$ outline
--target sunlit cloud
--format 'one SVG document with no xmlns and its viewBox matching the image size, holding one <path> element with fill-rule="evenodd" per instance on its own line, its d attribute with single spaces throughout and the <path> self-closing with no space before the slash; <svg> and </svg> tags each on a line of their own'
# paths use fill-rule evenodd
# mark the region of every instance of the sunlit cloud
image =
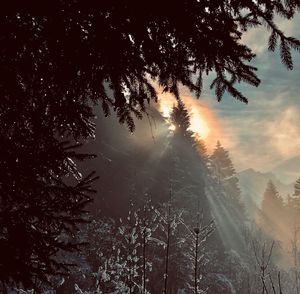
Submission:
<svg viewBox="0 0 300 294">
<path fill-rule="evenodd" d="M 274 150 L 278 152 L 282 157 L 291 157 L 295 156 L 299 154 L 300 146 L 300 115 L 299 117 L 300 109 L 297 107 L 287 107 L 281 114 L 281 115 L 274 118 L 273 120 L 266 123 L 266 129 L 272 144 Z"/>
<path fill-rule="evenodd" d="M 210 153 L 219 139 L 223 146 L 228 149 L 237 171 L 249 168 L 253 168 L 263 172 L 271 171 L 283 161 L 300 154 L 300 119 L 298 119 L 300 111 L 299 88 L 300 64 L 300 54 L 293 52 L 294 66 L 294 71 L 287 71 L 281 63 L 279 51 L 274 53 L 267 50 L 270 32 L 265 28 L 252 29 L 244 35 L 241 42 L 247 44 L 257 55 L 252 64 L 258 67 L 258 75 L 262 83 L 256 88 L 244 83 L 237 86 L 249 100 L 248 106 L 243 104 L 226 94 L 221 103 L 217 102 L 213 91 L 209 89 L 212 77 L 204 77 L 203 93 L 198 101 L 186 88 L 181 87 L 180 92 L 189 112 L 191 120 L 191 130 L 199 135 L 205 140 Z M 299 38 L 300 13 L 291 21 L 277 19 L 278 27 L 284 31 L 287 35 Z M 162 102 L 160 110 L 164 116 L 169 117 L 172 107 L 177 102 L 171 94 L 159 94 Z"/>
<path fill-rule="evenodd" d="M 274 53 L 267 50 L 267 43 L 270 32 L 264 28 L 251 30 L 243 37 L 242 42 L 248 44 L 254 51 L 257 55 L 256 59 L 251 63 L 258 68 L 258 75 L 261 80 L 261 84 L 256 88 L 243 83 L 237 86 L 241 90 L 249 100 L 248 105 L 244 105 L 235 101 L 230 95 L 225 95 L 221 103 L 216 102 L 213 92 L 206 92 L 204 100 L 209 103 L 210 108 L 214 113 L 218 121 L 222 126 L 222 132 L 219 139 L 222 143 L 229 151 L 237 170 L 242 170 L 250 167 L 263 172 L 272 171 L 285 160 L 300 154 L 300 148 L 299 143 L 300 139 L 300 119 L 298 119 L 300 111 L 299 90 L 300 60 L 299 53 L 293 51 L 294 71 L 289 71 L 281 64 L 280 55 L 278 51 Z M 298 28 L 300 24 L 300 13 L 292 22 L 288 21 L 278 20 L 278 25 L 287 35 L 291 35 L 300 38 L 300 36 Z M 205 89 L 209 88 L 209 79 L 204 85 Z"/>
</svg>

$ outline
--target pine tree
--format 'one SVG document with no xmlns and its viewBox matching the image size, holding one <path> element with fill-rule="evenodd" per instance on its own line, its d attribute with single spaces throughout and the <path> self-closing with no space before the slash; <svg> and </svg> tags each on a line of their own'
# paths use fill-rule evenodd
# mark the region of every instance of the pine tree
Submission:
<svg viewBox="0 0 300 294">
<path fill-rule="evenodd" d="M 78 161 L 95 157 L 87 154 L 81 154 L 78 150 L 84 140 L 94 136 L 95 128 L 91 106 L 84 102 L 84 95 L 79 89 L 75 97 L 68 90 L 56 96 L 53 84 L 46 84 L 45 78 L 40 77 L 37 81 L 30 73 L 20 72 L 15 66 L 14 73 L 7 73 L 11 76 L 15 74 L 19 77 L 13 81 L 1 80 L 0 86 L 4 94 L 0 107 L 0 162 L 1 168 L 0 193 L 1 197 L 0 206 L 0 279 L 6 286 L 18 284 L 26 288 L 37 288 L 40 283 L 50 283 L 52 275 L 66 273 L 68 266 L 66 262 L 57 260 L 57 254 L 65 250 L 74 251 L 80 249 L 72 240 L 75 233 L 77 224 L 84 221 L 85 207 L 92 200 L 91 195 L 96 192 L 91 187 L 93 181 L 96 177 L 92 173 L 85 177 L 81 174 L 77 166 Z M 1 63 L 1 70 L 6 66 Z M 47 91 L 51 87 L 53 91 Z"/>
<path fill-rule="evenodd" d="M 294 186 L 294 192 L 295 190 L 294 195 L 295 196 L 299 196 L 300 198 L 300 178 L 298 178 Z"/>
<path fill-rule="evenodd" d="M 262 206 L 262 210 L 265 211 L 271 210 L 274 209 L 281 209 L 283 205 L 283 200 L 278 191 L 272 180 L 269 180 L 268 184 L 267 182 L 267 186 L 263 196 Z"/>
<path fill-rule="evenodd" d="M 286 212 L 286 218 L 288 222 L 288 224 L 294 228 L 297 227 L 299 227 L 300 223 L 300 215 L 299 217 L 300 211 L 300 177 L 296 182 L 294 186 L 294 191 L 293 195 L 288 195 L 287 203 L 285 208 Z"/>
<path fill-rule="evenodd" d="M 290 209 L 294 211 L 295 212 L 300 212 L 300 177 L 296 182 L 294 186 L 294 194 L 291 196 L 290 196 L 288 205 Z"/>
<path fill-rule="evenodd" d="M 51 275 L 66 274 L 68 270 L 68 261 L 58 258 L 57 254 L 66 251 L 74 251 L 79 249 L 79 245 L 73 237 L 77 230 L 77 225 L 85 220 L 85 205 L 91 201 L 91 195 L 95 192 L 91 187 L 91 183 L 95 178 L 93 174 L 84 177 L 79 173 L 73 160 L 87 158 L 85 154 L 77 154 L 72 145 L 47 137 L 47 131 L 33 137 L 30 133 L 31 129 L 28 125 L 28 136 L 16 129 L 11 129 L 9 133 L 13 141 L 9 142 L 7 136 L 0 147 L 2 175 L 0 188 L 1 192 L 0 220 L 1 224 L 0 235 L 0 279 L 5 286 L 17 285 L 27 288 L 34 288 L 37 292 L 41 283 L 51 284 Z"/>
<path fill-rule="evenodd" d="M 126 122 L 130 128 L 135 128 L 131 116 L 134 112 L 138 116 L 145 111 L 145 102 L 158 97 L 148 78 L 149 76 L 158 82 L 164 90 L 179 97 L 178 83 L 183 84 L 200 97 L 203 84 L 201 77 L 209 72 L 215 72 L 216 76 L 211 85 L 220 101 L 226 91 L 240 101 L 247 102 L 247 98 L 233 86 L 237 83 L 244 82 L 257 87 L 260 82 L 255 73 L 256 68 L 247 63 L 256 56 L 249 47 L 241 42 L 242 35 L 250 28 L 265 26 L 270 30 L 269 50 L 274 51 L 279 44 L 281 61 L 288 69 L 292 69 L 293 65 L 290 49 L 299 49 L 300 42 L 292 37 L 286 37 L 275 23 L 276 14 L 286 19 L 291 19 L 298 10 L 300 5 L 297 0 L 289 1 L 278 0 L 274 1 L 263 0 L 255 3 L 244 0 L 236 2 L 228 1 L 188 1 L 175 3 L 170 1 L 148 3 L 146 7 L 138 1 L 115 1 L 106 3 L 93 1 L 87 5 L 84 0 L 60 1 L 44 4 L 34 3 L 34 9 L 27 4 L 12 5 L 12 9 L 3 8 L 1 16 L 1 75 L 3 79 L 1 85 L 7 94 L 16 93 L 14 83 L 42 88 L 47 95 L 58 97 L 67 92 L 71 95 L 88 91 L 88 95 L 102 104 L 104 112 L 108 115 L 112 107 L 116 110 L 121 122 Z M 102 84 L 107 82 L 112 91 L 112 98 Z M 21 91 L 22 95 L 28 96 L 28 92 Z"/>
<path fill-rule="evenodd" d="M 278 232 L 277 230 L 280 228 L 283 221 L 283 217 L 284 205 L 282 197 L 280 196 L 276 187 L 270 179 L 265 190 L 263 197 L 261 208 L 262 215 L 261 219 L 263 227 L 267 232 L 273 234 L 274 237 L 276 237 Z"/>
<path fill-rule="evenodd" d="M 214 150 L 213 153 L 210 158 L 211 162 L 211 166 L 212 172 L 214 176 L 217 180 L 220 183 L 227 180 L 233 176 L 234 174 L 235 176 L 235 171 L 231 160 L 229 156 L 228 151 L 223 148 L 220 142 L 221 141 L 218 141 Z"/>
<path fill-rule="evenodd" d="M 273 21 L 276 14 L 287 19 L 292 18 L 300 6 L 299 1 L 220 1 L 148 2 L 146 9 L 144 3 L 137 1 L 91 1 L 88 6 L 84 0 L 34 2 L 33 9 L 29 2 L 17 4 L 13 1 L 2 7 L 0 18 L 1 26 L 0 87 L 1 91 L 0 108 L 0 165 L 2 169 L 0 180 L 0 219 L 1 223 L 0 240 L 0 279 L 4 284 L 18 282 L 31 287 L 36 279 L 47 281 L 51 275 L 60 272 L 52 258 L 60 249 L 76 249 L 67 245 L 60 238 L 66 231 L 70 232 L 69 225 L 81 221 L 81 214 L 92 193 L 90 177 L 81 179 L 74 160 L 85 158 L 61 142 L 67 139 L 71 141 L 85 140 L 94 136 L 93 105 L 99 103 L 107 117 L 113 109 L 121 123 L 126 123 L 130 131 L 134 130 L 133 114 L 140 118 L 146 110 L 146 104 L 151 100 L 157 100 L 157 94 L 148 77 L 156 80 L 163 89 L 179 98 L 178 83 L 184 84 L 199 97 L 202 89 L 202 76 L 213 70 L 217 75 L 211 85 L 220 101 L 226 91 L 240 101 L 247 102 L 247 98 L 235 88 L 235 83 L 244 81 L 257 87 L 260 82 L 253 67 L 247 63 L 255 56 L 251 50 L 240 42 L 244 31 L 251 27 L 267 26 L 271 32 L 268 49 L 274 51 L 279 39 L 281 60 L 289 70 L 293 67 L 290 48 L 300 49 L 299 41 L 291 37 L 286 37 Z"/>
<path fill-rule="evenodd" d="M 208 167 L 210 161 L 207 149 L 205 142 L 199 135 L 195 135 L 195 141 L 196 149 L 198 152 L 203 162 L 204 166 Z"/>
<path fill-rule="evenodd" d="M 218 141 L 213 153 L 210 157 L 210 170 L 211 168 L 213 178 L 223 187 L 227 196 L 231 199 L 233 204 L 237 210 L 237 211 L 244 210 L 243 204 L 241 198 L 241 193 L 240 189 L 238 185 L 238 179 L 236 175 L 235 169 L 229 155 L 228 151 L 224 149 L 219 141 Z"/>
<path fill-rule="evenodd" d="M 176 107 L 175 105 L 173 106 L 170 118 L 171 118 L 171 122 L 175 127 L 174 133 L 183 136 L 187 137 L 191 137 L 192 133 L 189 129 L 190 125 L 190 117 L 187 109 L 182 100 L 178 100 Z"/>
</svg>

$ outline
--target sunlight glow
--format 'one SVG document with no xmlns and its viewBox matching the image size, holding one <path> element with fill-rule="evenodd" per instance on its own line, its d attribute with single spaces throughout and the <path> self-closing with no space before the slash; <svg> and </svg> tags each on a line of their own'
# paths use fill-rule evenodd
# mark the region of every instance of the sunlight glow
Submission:
<svg viewBox="0 0 300 294">
<path fill-rule="evenodd" d="M 165 103 L 165 101 L 161 100 L 160 103 L 160 111 L 162 114 L 164 118 L 170 118 L 171 111 L 172 109 L 172 105 L 169 105 L 169 103 Z"/>
<path fill-rule="evenodd" d="M 173 124 L 172 124 L 167 128 L 170 130 L 174 132 L 176 130 L 176 126 Z"/>
<path fill-rule="evenodd" d="M 191 113 L 190 124 L 191 122 L 190 130 L 195 133 L 203 139 L 206 139 L 208 136 L 210 132 L 210 127 L 209 129 L 208 124 L 204 117 L 201 115 L 198 109 L 194 110 Z"/>
<path fill-rule="evenodd" d="M 210 133 L 210 129 L 207 122 L 205 117 L 199 107 L 188 107 L 188 109 L 190 117 L 190 121 L 191 125 L 189 129 L 198 136 L 202 138 L 202 139 L 206 139 Z M 161 99 L 160 102 L 160 110 L 164 118 L 169 119 L 170 117 L 173 105 L 175 105 L 175 101 L 173 99 L 172 101 L 165 99 Z M 175 126 L 171 124 L 168 129 L 175 132 Z"/>
<path fill-rule="evenodd" d="M 229 140 L 223 137 L 223 131 L 218 118 L 211 108 L 209 104 L 205 102 L 195 98 L 191 95 L 181 95 L 181 98 L 185 105 L 189 113 L 191 126 L 190 127 L 190 131 L 192 131 L 197 139 L 203 139 L 209 153 L 214 149 L 217 140 L 222 140 L 223 145 L 227 147 L 232 145 L 234 143 Z M 173 106 L 177 104 L 176 98 L 172 95 L 168 93 L 162 93 L 158 88 L 158 92 L 160 92 L 158 99 L 158 109 L 162 114 L 166 121 L 170 132 L 174 132 L 173 128 L 171 124 L 170 118 Z"/>
</svg>

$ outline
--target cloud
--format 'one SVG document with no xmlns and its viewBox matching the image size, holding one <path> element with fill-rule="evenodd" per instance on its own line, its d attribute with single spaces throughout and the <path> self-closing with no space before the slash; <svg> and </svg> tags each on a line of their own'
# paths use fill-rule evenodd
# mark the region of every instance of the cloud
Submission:
<svg viewBox="0 0 300 294">
<path fill-rule="evenodd" d="M 263 29 L 256 29 L 246 34 L 243 40 L 258 54 L 252 64 L 258 67 L 258 75 L 262 82 L 257 89 L 245 84 L 241 84 L 239 88 L 249 99 L 249 105 L 244 105 L 236 102 L 230 97 L 224 97 L 224 100 L 219 104 L 212 99 L 212 94 L 207 96 L 214 102 L 209 103 L 216 113 L 224 132 L 221 139 L 229 150 L 237 169 L 242 169 L 250 167 L 263 171 L 271 170 L 279 163 L 287 159 L 300 154 L 300 87 L 299 83 L 300 71 L 300 56 L 298 52 L 293 52 L 294 66 L 294 71 L 288 71 L 281 63 L 279 52 L 272 53 L 267 51 L 267 42 L 270 32 Z M 298 29 L 300 25 L 300 15 L 298 14 L 293 21 L 288 21 L 277 18 L 277 25 L 288 35 L 293 35 L 300 39 L 300 34 Z"/>
<path fill-rule="evenodd" d="M 300 111 L 300 107 L 292 106 L 294 107 L 288 107 L 282 112 L 280 116 L 276 116 L 273 120 L 267 123 L 266 126 L 267 133 L 271 141 L 272 146 L 275 151 L 284 158 L 287 157 L 292 157 L 298 155 L 300 152 L 300 117 L 299 115 Z"/>
<path fill-rule="evenodd" d="M 241 43 L 245 44 L 252 49 L 255 54 L 260 54 L 265 51 L 267 50 L 268 38 L 269 34 L 265 28 L 263 27 L 259 27 L 250 30 L 242 36 Z"/>
<path fill-rule="evenodd" d="M 263 28 L 251 30 L 241 40 L 256 52 L 257 56 L 252 64 L 258 68 L 257 73 L 262 83 L 256 88 L 244 83 L 237 86 L 249 99 L 249 105 L 243 104 L 227 94 L 223 99 L 221 103 L 217 102 L 213 91 L 208 88 L 213 76 L 205 77 L 203 93 L 198 102 L 194 98 L 190 103 L 192 95 L 186 88 L 181 88 L 181 95 L 189 98 L 184 99 L 189 103 L 189 109 L 197 108 L 198 104 L 204 106 L 211 113 L 209 146 L 211 150 L 218 138 L 229 151 L 237 170 L 241 170 L 250 167 L 262 171 L 269 171 L 283 161 L 296 155 L 300 154 L 300 87 L 299 83 L 300 71 L 300 56 L 299 52 L 293 52 L 294 70 L 290 72 L 282 65 L 279 52 L 270 52 L 266 49 L 270 32 Z M 300 14 L 298 14 L 292 22 L 277 18 L 277 25 L 288 35 L 293 35 L 300 40 Z"/>
</svg>

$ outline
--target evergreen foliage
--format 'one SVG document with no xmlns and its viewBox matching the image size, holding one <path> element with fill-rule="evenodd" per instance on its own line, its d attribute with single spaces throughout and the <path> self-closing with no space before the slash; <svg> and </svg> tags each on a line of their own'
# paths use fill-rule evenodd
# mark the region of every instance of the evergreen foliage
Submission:
<svg viewBox="0 0 300 294">
<path fill-rule="evenodd" d="M 91 201 L 91 195 L 95 192 L 90 185 L 95 178 L 93 174 L 84 177 L 77 171 L 74 159 L 84 159 L 89 156 L 77 153 L 72 149 L 79 146 L 73 146 L 50 137 L 44 132 L 37 136 L 27 136 L 16 129 L 10 131 L 11 140 L 7 139 L 1 147 L 1 155 L 0 164 L 2 169 L 0 219 L 1 224 L 0 253 L 0 278 L 3 283 L 9 285 L 21 284 L 25 287 L 38 288 L 41 282 L 46 283 L 51 283 L 50 276 L 67 273 L 67 262 L 56 259 L 56 254 L 60 251 L 71 251 L 78 250 L 78 242 L 74 242 L 73 237 L 76 230 L 76 225 L 84 220 L 85 207 L 87 203 Z M 28 134 L 31 130 L 28 125 Z"/>
<path fill-rule="evenodd" d="M 229 156 L 228 151 L 223 148 L 220 142 L 221 141 L 218 141 L 214 150 L 213 153 L 210 158 L 211 162 L 211 168 L 214 176 L 217 180 L 220 183 L 229 179 L 234 175 L 235 175 L 235 171 L 231 160 Z"/>
<path fill-rule="evenodd" d="M 78 125 L 81 120 L 75 109 L 85 107 L 85 120 L 90 116 L 90 108 L 85 102 L 89 100 L 98 101 L 108 116 L 111 108 L 117 111 L 119 119 L 133 129 L 134 125 L 131 115 L 133 113 L 139 117 L 145 109 L 145 103 L 152 99 L 157 100 L 156 91 L 147 78 L 155 79 L 163 89 L 179 97 L 178 83 L 181 83 L 200 96 L 202 88 L 202 76 L 212 71 L 217 74 L 210 87 L 215 88 L 217 99 L 221 100 L 225 91 L 240 101 L 247 102 L 247 98 L 234 87 L 235 83 L 244 82 L 256 86 L 260 83 L 255 73 L 255 68 L 247 63 L 256 56 L 247 45 L 242 44 L 241 37 L 249 28 L 265 26 L 270 30 L 269 50 L 274 51 L 279 42 L 280 55 L 283 63 L 290 70 L 293 66 L 290 49 L 299 50 L 300 42 L 292 37 L 286 37 L 275 23 L 275 16 L 279 15 L 286 19 L 291 19 L 300 6 L 299 1 L 265 0 L 257 2 L 247 1 L 199 1 L 161 2 L 155 1 L 147 4 L 136 1 L 110 1 L 106 3 L 95 1 L 86 2 L 82 0 L 72 1 L 57 0 L 46 3 L 34 2 L 34 8 L 30 3 L 15 5 L 14 1 L 1 13 L 1 91 L 6 99 L 2 99 L 1 107 L 11 109 L 12 103 L 23 104 L 32 93 L 36 98 L 56 103 L 49 111 L 57 114 L 56 124 L 64 123 L 67 115 L 70 120 Z M 113 91 L 110 96 L 104 83 Z"/>
<path fill-rule="evenodd" d="M 72 235 L 77 223 L 82 221 L 82 214 L 93 190 L 91 184 L 95 178 L 93 174 L 82 177 L 76 166 L 76 160 L 83 160 L 89 156 L 75 152 L 76 142 L 94 137 L 95 131 L 93 108 L 94 104 L 100 104 L 107 117 L 113 109 L 121 123 L 126 123 L 130 131 L 134 130 L 133 114 L 140 118 L 146 110 L 146 103 L 157 98 L 157 94 L 149 79 L 155 80 L 164 89 L 179 98 L 178 84 L 183 84 L 199 96 L 202 89 L 202 76 L 212 71 L 217 74 L 211 85 L 214 89 L 218 100 L 227 92 L 240 101 L 247 102 L 247 98 L 235 88 L 235 83 L 245 82 L 258 87 L 259 81 L 254 68 L 247 63 L 254 58 L 253 51 L 241 42 L 242 33 L 249 28 L 263 25 L 270 29 L 269 49 L 274 51 L 278 42 L 282 61 L 289 70 L 293 67 L 290 48 L 299 50 L 300 44 L 298 40 L 284 35 L 275 24 L 274 19 L 277 14 L 289 20 L 300 7 L 299 1 L 264 0 L 259 2 L 247 1 L 171 1 L 144 3 L 140 1 L 91 1 L 75 0 L 69 1 L 55 0 L 44 2 L 35 2 L 33 7 L 27 2 L 17 4 L 13 1 L 8 3 L 8 8 L 3 8 L 0 18 L 0 88 L 1 92 L 0 113 L 0 163 L 1 167 L 0 188 L 0 279 L 5 285 L 19 283 L 26 287 L 37 287 L 39 281 L 49 282 L 50 276 L 66 270 L 64 263 L 56 261 L 55 256 L 60 250 L 74 250 L 78 248 L 67 235 Z"/>
<path fill-rule="evenodd" d="M 241 198 L 241 192 L 238 183 L 238 179 L 236 175 L 235 169 L 229 155 L 228 151 L 224 149 L 219 141 L 218 141 L 216 146 L 210 158 L 210 170 L 211 168 L 213 178 L 217 181 L 217 183 L 221 184 L 226 193 L 227 197 L 231 199 L 232 203 L 235 207 L 236 211 L 238 211 L 243 214 L 244 209 L 243 204 Z"/>
<path fill-rule="evenodd" d="M 288 222 L 290 226 L 298 228 L 300 224 L 300 178 L 295 182 L 294 187 L 294 194 L 290 196 L 289 194 L 288 196 L 286 206 L 285 208 L 286 212 L 286 219 Z"/>
<path fill-rule="evenodd" d="M 297 211 L 298 213 L 300 210 L 300 177 L 296 182 L 294 186 L 294 193 L 289 199 L 289 200 L 288 204 L 290 208 Z"/>
<path fill-rule="evenodd" d="M 267 185 L 264 195 L 262 203 L 262 209 L 266 214 L 270 214 L 275 212 L 283 207 L 283 200 L 281 196 L 279 194 L 276 187 L 272 181 L 270 180 Z M 267 213 L 267 211 L 270 211 L 270 213 Z"/>
<path fill-rule="evenodd" d="M 174 104 L 170 117 L 171 123 L 173 124 L 175 128 L 174 133 L 177 134 L 177 133 L 181 135 L 182 136 L 189 136 L 189 138 L 192 134 L 190 130 L 189 132 L 190 122 L 190 117 L 187 109 L 182 101 L 183 100 L 178 100 L 176 107 Z"/>
<path fill-rule="evenodd" d="M 276 187 L 272 181 L 270 180 L 267 185 L 266 189 L 264 193 L 261 208 L 262 213 L 261 220 L 263 229 L 271 234 L 276 240 L 282 229 L 279 224 L 283 222 L 284 212 L 284 205 L 282 197 L 280 196 Z M 276 218 L 273 217 L 276 215 Z"/>
</svg>

